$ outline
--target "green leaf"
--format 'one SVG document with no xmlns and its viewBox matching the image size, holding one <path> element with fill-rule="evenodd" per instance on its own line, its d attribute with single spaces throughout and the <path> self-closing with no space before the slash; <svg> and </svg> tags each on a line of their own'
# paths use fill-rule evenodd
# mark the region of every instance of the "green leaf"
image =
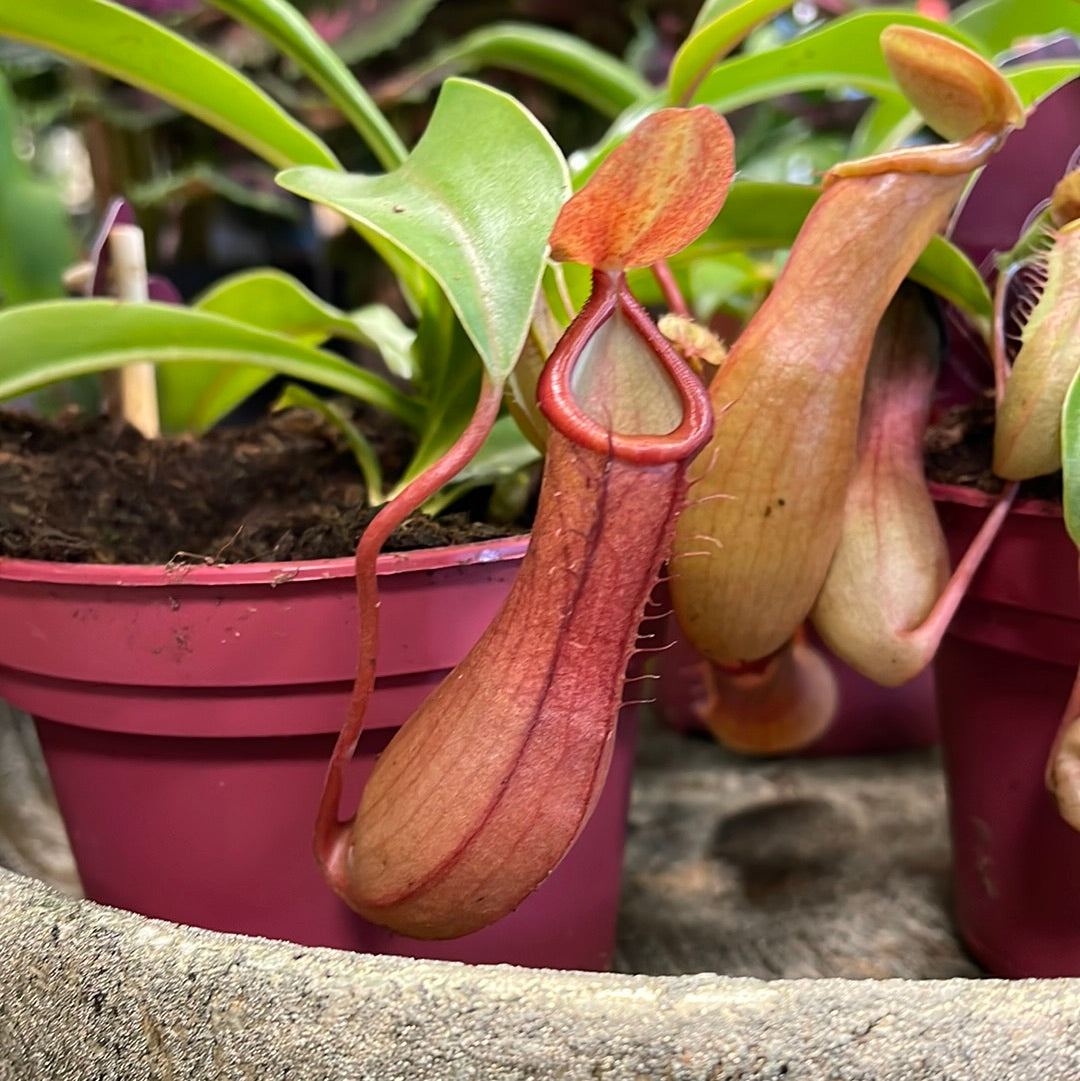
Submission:
<svg viewBox="0 0 1080 1081">
<path fill-rule="evenodd" d="M 355 337 L 355 327 L 345 314 L 335 307 L 324 302 L 293 277 L 275 269 L 258 269 L 232 275 L 217 283 L 196 300 L 195 307 L 312 344 L 317 344 L 332 336 Z"/>
<path fill-rule="evenodd" d="M 881 93 L 857 124 L 849 145 L 848 154 L 850 159 L 866 157 L 898 146 L 923 126 L 924 121 L 900 93 Z"/>
<path fill-rule="evenodd" d="M 69 219 L 57 186 L 34 176 L 29 165 L 14 152 L 17 130 L 15 104 L 6 82 L 0 76 L 0 305 L 22 303 L 63 295 L 62 273 L 76 258 L 77 247 Z"/>
<path fill-rule="evenodd" d="M 368 145 L 381 165 L 389 170 L 402 162 L 406 155 L 405 147 L 366 91 L 353 76 L 340 58 L 293 5 L 284 0 L 209 0 L 220 10 L 255 29 L 298 65 L 341 111 Z"/>
<path fill-rule="evenodd" d="M 901 95 L 889 95 L 883 94 L 857 125 L 849 150 L 849 158 L 862 157 L 895 148 L 920 129 L 925 122 Z M 1023 104 L 1029 107 L 1061 85 L 1080 75 L 1080 62 L 1055 61 L 1017 65 L 1001 71 L 1012 85 Z"/>
<path fill-rule="evenodd" d="M 715 4 L 706 6 L 700 13 L 693 32 L 676 53 L 669 72 L 666 101 L 672 105 L 686 105 L 693 97 L 696 90 L 709 71 L 733 49 L 755 26 L 790 6 L 789 0 L 744 0 L 734 6 Z M 711 20 L 702 20 L 710 8 L 717 12 Z"/>
<path fill-rule="evenodd" d="M 1080 372 L 1073 379 L 1067 392 L 1062 411 L 1062 433 L 1063 509 L 1066 528 L 1075 545 L 1080 549 Z"/>
<path fill-rule="evenodd" d="M 385 500 L 381 468 L 378 457 L 369 441 L 336 404 L 320 397 L 295 383 L 286 387 L 273 406 L 274 411 L 292 408 L 304 408 L 316 413 L 341 434 L 353 455 L 364 479 L 370 506 L 381 505 Z"/>
<path fill-rule="evenodd" d="M 791 247 L 802 224 L 820 193 L 817 189 L 802 186 L 742 181 L 733 184 L 723 209 L 699 241 L 671 261 L 673 266 L 688 264 L 701 255 L 752 249 L 778 249 Z M 977 270 L 966 256 L 942 237 L 934 237 L 914 266 L 909 277 L 979 317 L 989 317 L 993 306 L 986 286 Z"/>
<path fill-rule="evenodd" d="M 426 332 L 434 329 L 431 325 L 419 327 L 417 353 L 421 355 L 423 377 L 420 381 L 425 408 L 422 425 L 418 429 L 419 439 L 410 462 L 391 498 L 422 473 L 447 451 L 463 432 L 471 420 L 480 391 L 484 367 L 475 348 L 460 322 L 448 307 L 444 311 L 443 326 L 430 346 L 435 357 L 428 357 L 420 343 Z"/>
<path fill-rule="evenodd" d="M 1059 61 L 1020 65 L 1003 71 L 1025 105 L 1029 107 L 1062 85 L 1080 76 L 1080 61 L 1063 62 Z"/>
<path fill-rule="evenodd" d="M 526 439 L 510 416 L 503 416 L 498 419 L 478 452 L 457 475 L 453 483 L 447 486 L 424 504 L 424 511 L 434 516 L 473 489 L 493 483 L 498 478 L 520 471 L 540 459 L 540 451 Z"/>
<path fill-rule="evenodd" d="M 835 20 L 778 48 L 732 59 L 717 66 L 693 95 L 693 101 L 709 104 L 722 112 L 788 93 L 827 89 L 852 89 L 874 96 L 882 93 L 896 94 L 897 87 L 886 66 L 879 43 L 880 33 L 889 25 L 903 24 L 933 31 L 980 51 L 977 43 L 948 25 L 920 16 L 904 12 L 861 11 Z"/>
<path fill-rule="evenodd" d="M 444 85 L 427 129 L 408 160 L 394 172 L 380 176 L 346 175 L 319 168 L 291 169 L 278 176 L 279 183 L 288 190 L 338 210 L 360 226 L 381 235 L 427 269 L 438 282 L 496 383 L 504 381 L 522 347 L 545 263 L 548 235 L 570 187 L 565 162 L 547 133 L 523 107 L 508 95 L 474 82 L 452 79 Z"/>
<path fill-rule="evenodd" d="M 1016 41 L 1061 30 L 1080 35 L 1080 10 L 1075 0 L 985 0 L 985 2 L 969 3 L 957 9 L 950 20 L 952 25 L 979 42 L 988 55 L 994 55 L 1009 49 Z"/>
<path fill-rule="evenodd" d="M 336 355 L 212 313 L 159 303 L 124 304 L 109 300 L 62 300 L 19 306 L 0 313 L 0 401 L 79 375 L 101 372 L 136 362 L 148 362 L 156 365 L 210 361 L 224 365 L 249 365 L 321 385 L 385 409 L 415 428 L 421 423 L 420 406 L 375 375 L 361 370 Z"/>
<path fill-rule="evenodd" d="M 421 100 L 448 76 L 472 72 L 484 67 L 497 67 L 535 77 L 574 96 L 606 116 L 613 117 L 629 106 L 653 93 L 652 87 L 626 64 L 576 36 L 536 25 L 504 23 L 484 27 L 445 47 L 420 64 L 409 69 L 383 86 L 382 97 L 389 100 Z"/>
<path fill-rule="evenodd" d="M 411 362 L 410 351 L 414 335 L 390 310 L 377 305 L 347 314 L 321 300 L 288 274 L 276 270 L 262 269 L 236 274 L 216 284 L 194 303 L 196 307 L 315 347 L 333 336 L 354 341 L 378 350 L 397 374 Z M 266 382 L 273 374 L 265 368 L 235 365 L 223 366 L 210 360 L 163 368 L 158 374 L 162 423 L 166 431 L 202 431 L 209 428 Z"/>
<path fill-rule="evenodd" d="M 392 48 L 402 42 L 418 28 L 440 0 L 395 0 L 381 4 L 369 2 L 361 7 L 353 5 L 349 13 L 349 29 L 333 41 L 334 49 L 346 64 L 351 66 Z"/>
<path fill-rule="evenodd" d="M 0 34 L 66 56 L 160 97 L 223 132 L 277 167 L 304 164 L 339 167 L 334 155 L 316 135 L 295 120 L 249 80 L 212 55 L 156 23 L 108 0 L 48 0 L 44 2 L 0 0 Z"/>
</svg>

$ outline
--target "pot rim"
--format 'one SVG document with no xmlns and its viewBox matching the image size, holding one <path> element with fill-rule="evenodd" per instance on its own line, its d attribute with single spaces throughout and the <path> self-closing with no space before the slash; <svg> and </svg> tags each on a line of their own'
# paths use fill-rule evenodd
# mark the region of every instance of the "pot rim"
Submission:
<svg viewBox="0 0 1080 1081">
<path fill-rule="evenodd" d="M 0 557 L 0 581 L 31 582 L 55 585 L 125 586 L 131 587 L 190 586 L 234 586 L 258 584 L 279 585 L 288 582 L 347 578 L 354 576 L 354 557 L 348 556 L 329 559 L 233 564 L 203 564 L 150 565 L 70 563 Z M 528 547 L 529 533 L 514 536 L 451 546 L 384 553 L 378 559 L 377 569 L 380 576 L 411 572 L 435 571 L 451 567 L 506 561 L 521 558 Z"/>
</svg>

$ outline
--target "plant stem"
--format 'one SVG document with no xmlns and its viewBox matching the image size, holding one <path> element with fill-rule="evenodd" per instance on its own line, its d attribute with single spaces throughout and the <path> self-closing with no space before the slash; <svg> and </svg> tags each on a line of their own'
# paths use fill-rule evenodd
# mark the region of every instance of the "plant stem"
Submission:
<svg viewBox="0 0 1080 1081">
<path fill-rule="evenodd" d="M 651 270 L 663 294 L 670 311 L 677 315 L 690 319 L 692 315 L 690 308 L 667 261 L 661 260 L 652 265 Z"/>
<path fill-rule="evenodd" d="M 363 721 L 375 684 L 378 641 L 378 607 L 377 560 L 383 545 L 396 528 L 439 489 L 456 475 L 477 453 L 494 425 L 502 400 L 502 384 L 493 382 L 485 373 L 476 407 L 468 426 L 448 452 L 380 509 L 360 537 L 355 556 L 356 588 L 360 623 L 357 670 L 345 721 L 331 756 L 315 823 L 314 851 L 318 862 L 331 886 L 336 889 L 343 885 L 343 861 L 349 839 L 348 823 L 341 820 L 339 814 L 344 772 L 353 756 L 362 731 Z"/>
</svg>

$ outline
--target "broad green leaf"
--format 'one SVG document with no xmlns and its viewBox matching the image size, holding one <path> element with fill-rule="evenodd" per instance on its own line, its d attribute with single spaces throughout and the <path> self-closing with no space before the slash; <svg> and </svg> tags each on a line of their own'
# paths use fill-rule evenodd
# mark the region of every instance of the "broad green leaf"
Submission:
<svg viewBox="0 0 1080 1081">
<path fill-rule="evenodd" d="M 737 181 L 731 189 L 723 209 L 700 240 L 672 261 L 673 267 L 689 263 L 700 255 L 718 252 L 789 248 L 820 192 L 816 189 L 802 186 Z M 942 237 L 934 237 L 912 269 L 910 277 L 949 301 L 980 317 L 989 317 L 992 305 L 985 283 L 969 259 Z"/>
<path fill-rule="evenodd" d="M 346 175 L 321 168 L 297 168 L 280 174 L 277 181 L 288 190 L 334 208 L 362 227 L 386 238 L 429 271 L 439 283 L 495 382 L 502 382 L 513 366 L 524 340 L 545 261 L 548 234 L 570 187 L 565 162 L 549 135 L 519 103 L 501 92 L 468 80 L 452 79 L 445 83 L 425 133 L 407 161 L 392 173 L 379 176 Z"/>
<path fill-rule="evenodd" d="M 354 457 L 364 479 L 370 506 L 381 505 L 385 500 L 382 475 L 379 459 L 370 442 L 335 403 L 319 397 L 305 388 L 295 384 L 289 384 L 274 404 L 273 409 L 302 408 L 315 412 L 340 433 Z"/>
<path fill-rule="evenodd" d="M 338 56 L 293 5 L 284 0 L 209 0 L 220 10 L 255 29 L 298 65 L 341 111 L 365 141 L 383 168 L 392 168 L 405 159 L 406 151 L 397 134 L 366 92 Z"/>
<path fill-rule="evenodd" d="M 212 55 L 151 20 L 107 0 L 48 0 L 44 2 L 0 0 L 0 33 L 65 56 L 152 93 L 216 128 L 278 167 L 306 164 L 337 168 L 337 159 L 319 138 L 295 120 L 249 80 Z"/>
<path fill-rule="evenodd" d="M 267 268 L 237 273 L 222 280 L 203 293 L 195 302 L 196 307 L 267 330 L 271 330 L 309 344 L 317 344 L 333 336 L 356 338 L 356 326 L 341 310 L 323 301 L 293 277 L 275 269 Z"/>
<path fill-rule="evenodd" d="M 194 307 L 287 337 L 313 347 L 333 337 L 352 340 L 380 351 L 400 371 L 411 348 L 413 335 L 391 311 L 376 306 L 347 314 L 327 304 L 287 274 L 270 268 L 238 273 L 216 284 L 196 301 Z M 167 431 L 203 431 L 214 424 L 267 381 L 273 374 L 263 367 L 223 365 L 209 361 L 162 368 L 158 375 L 162 423 Z"/>
<path fill-rule="evenodd" d="M 1065 398 L 1062 413 L 1062 433 L 1063 509 L 1066 528 L 1075 545 L 1080 549 L 1080 374 L 1072 380 Z"/>
<path fill-rule="evenodd" d="M 733 50 L 755 26 L 790 6 L 789 0 L 744 0 L 736 5 L 710 5 L 717 9 L 715 17 L 708 21 L 702 21 L 706 7 L 699 15 L 694 31 L 677 51 L 669 72 L 666 101 L 672 105 L 686 105 L 692 99 L 697 88 L 713 67 Z"/>
<path fill-rule="evenodd" d="M 409 69 L 383 86 L 381 95 L 387 100 L 421 100 L 448 76 L 473 72 L 483 67 L 498 67 L 535 77 L 574 96 L 607 116 L 613 117 L 634 103 L 651 95 L 654 89 L 626 64 L 576 36 L 536 25 L 506 23 L 486 26 L 441 49 L 422 63 Z"/>
<path fill-rule="evenodd" d="M 1019 40 L 1063 30 L 1080 35 L 1080 7 L 1075 0 L 985 0 L 985 2 L 969 3 L 957 9 L 950 20 L 952 25 L 979 42 L 988 55 L 995 55 L 1008 49 Z"/>
<path fill-rule="evenodd" d="M 906 12 L 860 11 L 837 19 L 778 48 L 728 60 L 717 66 L 693 95 L 693 100 L 726 111 L 788 93 L 827 89 L 857 90 L 872 96 L 882 93 L 895 93 L 897 88 L 886 66 L 879 43 L 880 34 L 888 25 L 903 24 L 934 31 L 979 51 L 977 43 L 948 25 Z"/>
<path fill-rule="evenodd" d="M 322 385 L 387 410 L 414 428 L 421 422 L 420 406 L 382 380 L 335 355 L 209 312 L 158 303 L 124 304 L 109 300 L 59 300 L 26 305 L 0 312 L 0 401 L 76 376 L 109 370 L 135 362 L 163 364 L 211 361 L 225 365 L 248 365 Z"/>
<path fill-rule="evenodd" d="M 425 411 L 417 445 L 407 469 L 389 498 L 396 495 L 444 454 L 462 434 L 471 419 L 481 388 L 482 365 L 475 349 L 458 320 L 452 318 L 449 343 L 446 349 L 446 362 L 440 373 L 442 382 L 425 397 Z"/>
</svg>

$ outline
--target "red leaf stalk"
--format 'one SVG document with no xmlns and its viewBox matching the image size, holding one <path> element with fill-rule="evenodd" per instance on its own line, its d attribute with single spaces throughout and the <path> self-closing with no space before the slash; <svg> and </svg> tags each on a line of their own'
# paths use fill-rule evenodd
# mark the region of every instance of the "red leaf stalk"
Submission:
<svg viewBox="0 0 1080 1081">
<path fill-rule="evenodd" d="M 502 388 L 484 376 L 477 405 L 467 428 L 446 454 L 389 502 L 383 506 L 367 526 L 358 543 L 354 562 L 359 621 L 357 670 L 345 721 L 331 756 L 316 817 L 314 843 L 316 859 L 328 883 L 339 895 L 344 888 L 344 870 L 348 841 L 348 825 L 338 819 L 345 770 L 354 754 L 362 731 L 364 717 L 374 689 L 379 633 L 377 567 L 378 556 L 391 534 L 431 496 L 452 479 L 477 452 L 494 424 L 500 407 Z"/>
<path fill-rule="evenodd" d="M 538 399 L 553 429 L 548 443 L 541 498 L 527 555 L 503 608 L 470 653 L 399 731 L 376 766 L 353 822 L 343 825 L 329 854 L 328 875 L 336 891 L 363 916 L 412 937 L 447 938 L 473 932 L 513 910 L 547 876 L 571 846 L 595 805 L 606 776 L 627 666 L 645 604 L 669 545 L 674 518 L 685 497 L 685 465 L 712 433 L 708 397 L 699 382 L 629 295 L 622 275 L 595 273 L 593 295 L 559 344 L 541 377 Z"/>
</svg>

